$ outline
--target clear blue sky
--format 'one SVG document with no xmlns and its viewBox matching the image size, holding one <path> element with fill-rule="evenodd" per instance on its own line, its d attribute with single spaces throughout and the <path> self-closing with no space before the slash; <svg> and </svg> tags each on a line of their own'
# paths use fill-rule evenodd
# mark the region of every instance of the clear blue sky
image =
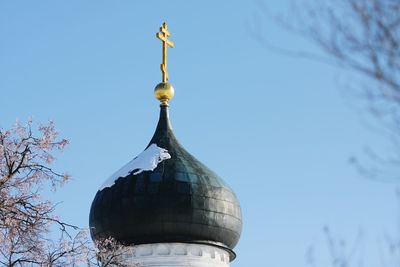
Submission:
<svg viewBox="0 0 400 267">
<path fill-rule="evenodd" d="M 396 214 L 395 185 L 375 182 L 363 178 L 347 161 L 351 155 L 362 155 L 363 146 L 371 145 L 382 149 L 386 144 L 362 125 L 359 113 L 355 111 L 351 98 L 343 96 L 335 81 L 344 71 L 304 59 L 286 57 L 267 50 L 248 36 L 245 25 L 258 11 L 258 6 L 251 1 L 122 1 L 51 1 L 0 1 L 0 89 L 1 95 L 0 126 L 9 128 L 17 118 L 24 121 L 31 115 L 36 123 L 53 119 L 64 136 L 71 140 L 71 145 L 58 157 L 57 168 L 72 173 L 73 180 L 59 191 L 47 197 L 63 202 L 57 210 L 61 217 L 76 225 L 87 227 L 90 204 L 99 186 L 115 171 L 143 150 L 152 136 L 158 117 L 158 104 L 151 93 L 161 77 L 159 70 L 161 48 L 155 34 L 163 20 L 168 21 L 176 47 L 170 51 L 169 71 L 170 79 L 176 90 L 176 96 L 171 102 L 171 116 L 176 135 L 187 149 L 227 181 L 238 195 L 243 209 L 244 225 L 241 241 L 235 250 L 239 254 L 232 267 L 265 266 L 306 267 L 305 252 L 310 244 L 316 244 L 320 266 L 327 266 L 326 248 L 321 229 L 326 223 L 339 235 L 352 240 L 361 226 L 364 230 L 366 266 L 377 266 L 378 240 L 385 234 L 395 234 Z M 272 22 L 265 21 L 261 29 L 276 45 L 309 50 L 315 48 L 277 28 Z M 273 11 L 285 8 L 286 1 L 267 1 Z"/>
</svg>

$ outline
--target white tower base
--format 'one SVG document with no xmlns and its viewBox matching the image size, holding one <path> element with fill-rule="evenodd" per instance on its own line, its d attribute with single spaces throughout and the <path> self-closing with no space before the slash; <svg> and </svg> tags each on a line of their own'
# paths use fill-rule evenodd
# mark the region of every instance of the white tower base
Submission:
<svg viewBox="0 0 400 267">
<path fill-rule="evenodd" d="M 223 249 L 209 245 L 199 244 L 173 243 L 157 243 L 153 244 L 146 244 L 129 247 L 127 249 L 121 256 L 121 260 L 126 266 L 155 267 L 229 267 L 230 260 L 229 257 L 229 253 Z"/>
</svg>

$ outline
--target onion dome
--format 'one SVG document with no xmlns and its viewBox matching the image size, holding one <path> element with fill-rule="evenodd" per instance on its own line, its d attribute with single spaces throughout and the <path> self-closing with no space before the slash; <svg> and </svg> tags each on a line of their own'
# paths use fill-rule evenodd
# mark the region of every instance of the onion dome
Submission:
<svg viewBox="0 0 400 267">
<path fill-rule="evenodd" d="M 234 193 L 222 179 L 183 148 L 174 135 L 169 118 L 169 111 L 168 102 L 173 96 L 172 87 L 168 82 L 158 84 L 155 90 L 156 97 L 161 101 L 158 125 L 152 138 L 145 150 L 110 177 L 98 191 L 92 203 L 89 219 L 91 235 L 94 240 L 111 237 L 126 245 L 133 245 L 170 242 L 176 242 L 206 244 L 223 248 L 229 252 L 232 260 L 235 256 L 232 250 L 238 242 L 242 228 L 241 209 L 237 198 Z"/>
</svg>

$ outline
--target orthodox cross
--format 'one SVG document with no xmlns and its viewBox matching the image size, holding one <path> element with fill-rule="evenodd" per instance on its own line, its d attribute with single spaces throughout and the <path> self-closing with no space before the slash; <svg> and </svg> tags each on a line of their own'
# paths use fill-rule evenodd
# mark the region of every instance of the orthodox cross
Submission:
<svg viewBox="0 0 400 267">
<path fill-rule="evenodd" d="M 162 59 L 162 63 L 160 67 L 162 74 L 162 82 L 165 83 L 168 81 L 167 62 L 167 48 L 168 46 L 172 48 L 174 47 L 174 43 L 172 41 L 168 40 L 169 35 L 170 37 L 170 32 L 168 32 L 168 25 L 164 22 L 160 28 L 160 32 L 156 33 L 156 37 L 162 41 L 163 48 Z"/>
</svg>

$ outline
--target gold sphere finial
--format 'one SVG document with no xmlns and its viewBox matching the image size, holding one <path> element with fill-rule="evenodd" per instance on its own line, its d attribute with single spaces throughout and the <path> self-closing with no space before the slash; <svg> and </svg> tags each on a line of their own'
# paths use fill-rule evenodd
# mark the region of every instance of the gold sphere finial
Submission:
<svg viewBox="0 0 400 267">
<path fill-rule="evenodd" d="M 165 105 L 166 106 L 168 105 L 168 101 L 173 98 L 174 94 L 174 90 L 173 86 L 169 83 L 165 82 L 161 82 L 155 87 L 154 92 L 155 97 L 161 102 L 161 105 Z"/>
<path fill-rule="evenodd" d="M 168 105 L 168 101 L 174 96 L 174 89 L 170 83 L 168 83 L 169 76 L 167 70 L 167 48 L 169 47 L 174 48 L 174 43 L 167 38 L 170 36 L 170 32 L 168 30 L 168 26 L 165 21 L 160 28 L 160 31 L 155 36 L 162 41 L 162 65 L 161 63 L 160 68 L 162 75 L 162 82 L 157 85 L 154 92 L 156 98 L 161 101 L 161 105 Z"/>
</svg>

